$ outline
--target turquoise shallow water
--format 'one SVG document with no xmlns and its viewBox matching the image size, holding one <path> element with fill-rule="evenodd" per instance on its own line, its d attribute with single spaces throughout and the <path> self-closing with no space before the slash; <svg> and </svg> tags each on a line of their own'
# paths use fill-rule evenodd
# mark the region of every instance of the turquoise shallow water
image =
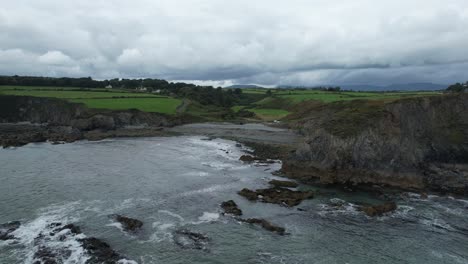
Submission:
<svg viewBox="0 0 468 264">
<path fill-rule="evenodd" d="M 269 173 L 279 168 L 280 164 L 261 166 L 244 164 L 238 160 L 244 150 L 234 142 L 219 139 L 208 141 L 201 137 L 157 138 L 106 140 L 98 142 L 83 141 L 65 145 L 31 144 L 21 148 L 0 150 L 0 223 L 18 220 L 23 224 L 14 233 L 15 241 L 0 241 L 0 263 L 32 263 L 34 253 L 38 248 L 33 239 L 46 230 L 51 222 L 74 223 L 79 225 L 86 236 L 97 237 L 107 242 L 118 252 L 137 263 L 468 263 L 468 201 L 449 197 L 432 196 L 421 200 L 417 194 L 406 194 L 397 199 L 399 210 L 385 217 L 370 218 L 357 211 L 354 204 L 374 200 L 364 194 L 342 193 L 336 190 L 324 190 L 314 199 L 303 202 L 299 207 L 306 211 L 269 204 L 249 202 L 235 193 L 245 187 L 253 189 L 268 186 L 267 181 L 275 177 Z M 231 217 L 220 215 L 220 202 L 234 199 L 247 217 L 264 218 L 287 229 L 288 235 L 280 236 L 257 227 L 240 223 Z M 175 230 L 185 229 L 206 234 L 210 239 L 203 250 L 183 249 L 174 242 Z M 42 241 L 49 248 L 66 249 L 72 252 L 63 263 L 85 263 L 87 255 L 76 241 Z M 129 235 L 107 216 L 111 214 L 122 214 L 142 220 L 144 225 L 140 233 Z M 332 198 L 347 200 L 346 205 L 338 209 L 329 204 Z"/>
</svg>

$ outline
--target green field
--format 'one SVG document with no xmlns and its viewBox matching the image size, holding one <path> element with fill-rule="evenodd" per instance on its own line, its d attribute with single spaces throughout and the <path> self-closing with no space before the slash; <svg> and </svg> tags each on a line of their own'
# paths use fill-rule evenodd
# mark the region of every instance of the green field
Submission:
<svg viewBox="0 0 468 264">
<path fill-rule="evenodd" d="M 105 92 L 97 90 L 98 91 L 91 91 L 85 90 L 86 91 L 81 91 L 51 90 L 39 90 L 35 89 L 27 90 L 0 89 L 0 94 L 7 95 L 33 96 L 38 97 L 45 97 L 67 99 L 75 99 L 98 98 L 107 98 L 130 97 L 161 97 L 156 95 L 145 93 L 116 92 Z"/>
<path fill-rule="evenodd" d="M 442 94 L 438 92 L 338 92 L 314 90 L 299 90 L 271 89 L 271 96 L 267 96 L 267 89 L 257 88 L 241 89 L 244 96 L 238 103 L 229 110 L 217 107 L 204 105 L 192 102 L 188 108 L 186 113 L 209 120 L 218 119 L 222 116 L 228 116 L 230 110 L 235 113 L 243 109 L 254 112 L 257 118 L 264 120 L 275 120 L 280 119 L 297 110 L 296 105 L 302 102 L 311 100 L 329 103 L 338 101 L 365 100 L 393 100 L 402 98 L 437 95 Z M 182 103 L 182 100 L 170 97 L 121 89 L 53 87 L 7 86 L 0 86 L 0 95 L 14 95 L 59 98 L 84 104 L 91 108 L 118 110 L 133 109 L 149 112 L 156 112 L 168 114 L 175 114 L 178 106 Z"/>
<path fill-rule="evenodd" d="M 312 90 L 284 90 L 272 89 L 272 96 L 266 97 L 253 103 L 245 105 L 237 105 L 230 108 L 235 112 L 244 109 L 256 113 L 257 117 L 263 120 L 268 120 L 281 119 L 288 115 L 292 111 L 296 110 L 295 106 L 304 101 L 319 101 L 323 103 L 330 103 L 340 101 L 365 100 L 393 100 L 403 98 L 426 96 L 440 95 L 440 92 L 339 92 Z M 265 89 L 243 89 L 249 94 L 257 94 L 261 93 L 266 94 Z"/>
<path fill-rule="evenodd" d="M 282 92 L 273 93 L 275 96 L 289 99 L 296 103 L 309 100 L 316 100 L 321 101 L 326 103 L 347 100 L 366 99 L 370 100 L 391 99 L 397 99 L 407 97 L 434 95 L 441 94 L 438 92 L 339 92 L 317 91 L 280 91 Z"/>
<path fill-rule="evenodd" d="M 0 86 L 0 95 L 12 95 L 27 96 L 44 97 L 65 99 L 72 102 L 82 103 L 91 108 L 117 110 L 136 109 L 148 112 L 156 112 L 168 114 L 175 114 L 177 107 L 182 101 L 174 98 L 146 93 L 140 93 L 121 90 L 115 91 L 108 91 L 105 89 L 84 89 L 74 88 L 40 87 L 8 86 Z"/>
<path fill-rule="evenodd" d="M 267 120 L 268 121 L 280 119 L 290 114 L 290 112 L 285 110 L 279 109 L 247 109 L 250 111 L 254 112 L 257 116 L 263 120 Z"/>
</svg>

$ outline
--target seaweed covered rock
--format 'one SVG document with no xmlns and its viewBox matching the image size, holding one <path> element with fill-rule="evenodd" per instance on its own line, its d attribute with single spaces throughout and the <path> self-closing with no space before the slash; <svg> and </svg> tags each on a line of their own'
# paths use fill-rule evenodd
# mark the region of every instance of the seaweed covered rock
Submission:
<svg viewBox="0 0 468 264">
<path fill-rule="evenodd" d="M 367 215 L 371 217 L 377 216 L 381 216 L 387 213 L 395 211 L 397 208 L 397 206 L 395 202 L 388 202 L 390 203 L 386 203 L 379 205 L 367 206 L 363 206 L 359 207 L 359 210 L 364 212 Z"/>
<path fill-rule="evenodd" d="M 272 224 L 268 221 L 264 219 L 252 218 L 248 218 L 250 219 L 238 219 L 242 222 L 245 222 L 251 224 L 255 224 L 259 225 L 266 230 L 273 232 L 275 232 L 281 235 L 284 235 L 285 233 L 285 229 L 283 228 Z"/>
<path fill-rule="evenodd" d="M 310 191 L 306 192 L 289 190 L 290 189 L 280 188 L 275 187 L 273 188 L 263 189 L 259 189 L 255 191 L 250 190 L 245 188 L 237 193 L 242 196 L 243 196 L 249 200 L 253 201 L 258 200 L 267 203 L 271 203 L 284 205 L 290 207 L 295 206 L 299 204 L 304 200 L 313 198 L 314 194 Z"/>
<path fill-rule="evenodd" d="M 248 163 L 254 162 L 255 160 L 255 158 L 253 156 L 249 155 L 243 155 L 238 159 L 241 161 Z"/>
<path fill-rule="evenodd" d="M 221 206 L 226 214 L 230 214 L 238 216 L 242 215 L 242 210 L 238 208 L 237 204 L 232 200 L 228 200 L 230 201 L 223 202 L 221 205 Z"/>
<path fill-rule="evenodd" d="M 134 232 L 138 230 L 143 226 L 143 222 L 137 219 L 135 219 L 120 215 L 111 215 L 112 218 L 116 221 L 120 223 L 125 231 L 130 232 Z"/>
<path fill-rule="evenodd" d="M 207 245 L 210 239 L 205 235 L 200 233 L 194 232 L 186 229 L 183 229 L 175 231 L 174 236 L 173 236 L 175 244 L 179 246 L 184 249 L 188 249 L 207 250 Z"/>
<path fill-rule="evenodd" d="M 99 239 L 92 237 L 86 238 L 79 240 L 83 247 L 91 257 L 86 263 L 93 264 L 103 263 L 106 264 L 116 263 L 120 260 L 124 258 L 112 249 L 109 244 Z"/>
<path fill-rule="evenodd" d="M 14 239 L 14 237 L 11 233 L 13 232 L 20 227 L 21 223 L 18 221 L 11 221 L 13 222 L 3 223 L 5 224 L 0 224 L 0 240 L 7 240 Z"/>
</svg>

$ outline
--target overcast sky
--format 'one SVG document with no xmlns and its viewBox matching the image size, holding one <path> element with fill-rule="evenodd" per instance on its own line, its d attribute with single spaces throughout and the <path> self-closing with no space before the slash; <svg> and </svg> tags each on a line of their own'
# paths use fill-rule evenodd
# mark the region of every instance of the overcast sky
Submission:
<svg viewBox="0 0 468 264">
<path fill-rule="evenodd" d="M 53 0 L 3 0 L 0 6 L 0 75 L 91 76 L 96 79 L 150 77 L 219 85 L 255 83 L 265 85 L 375 84 L 418 82 L 450 83 L 468 80 L 468 0 L 462 0 L 230 0 L 85 0 L 75 1 Z"/>
</svg>

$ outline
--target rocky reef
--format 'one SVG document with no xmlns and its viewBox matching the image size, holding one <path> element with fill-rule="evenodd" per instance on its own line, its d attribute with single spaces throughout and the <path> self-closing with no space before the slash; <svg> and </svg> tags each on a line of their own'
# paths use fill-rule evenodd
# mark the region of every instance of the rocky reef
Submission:
<svg viewBox="0 0 468 264">
<path fill-rule="evenodd" d="M 403 99 L 395 101 L 369 101 L 365 100 L 345 101 L 328 104 L 306 102 L 298 106 L 296 113 L 288 117 L 291 121 L 290 125 L 304 136 L 304 140 L 293 153 L 283 160 L 282 172 L 289 177 L 308 183 L 337 184 L 349 184 L 353 185 L 372 184 L 392 186 L 407 189 L 424 189 L 441 192 L 466 195 L 468 188 L 468 94 L 457 94 Z"/>
<path fill-rule="evenodd" d="M 116 111 L 88 109 L 82 104 L 72 103 L 59 99 L 22 96 L 0 96 L 0 145 L 4 147 L 13 146 L 21 146 L 31 142 L 43 142 L 48 140 L 54 142 L 72 142 L 80 139 L 97 140 L 109 137 L 146 136 L 161 135 L 161 128 L 180 124 L 180 120 L 163 114 L 142 112 L 138 110 Z"/>
<path fill-rule="evenodd" d="M 279 204 L 284 206 L 291 207 L 299 205 L 303 200 L 313 198 L 314 194 L 311 192 L 294 191 L 289 189 L 283 188 L 274 187 L 274 188 L 263 189 L 259 189 L 255 191 L 245 188 L 241 190 L 238 194 L 246 198 L 251 201 L 259 201 L 267 203 Z"/>
<path fill-rule="evenodd" d="M 209 241 L 210 241 L 210 238 L 203 234 L 195 232 L 185 229 L 175 230 L 173 237 L 175 244 L 184 249 L 208 250 L 207 246 Z"/>
<path fill-rule="evenodd" d="M 397 206 L 395 202 L 389 202 L 384 204 L 369 206 L 363 206 L 359 207 L 359 210 L 363 212 L 367 215 L 371 217 L 378 216 L 382 216 L 383 214 L 391 212 L 396 210 L 397 208 Z"/>
<path fill-rule="evenodd" d="M 32 264 L 38 264 L 45 263 L 49 264 L 62 263 L 68 263 L 72 253 L 71 245 L 78 245 L 86 255 L 86 263 L 90 264 L 115 263 L 120 263 L 127 259 L 112 249 L 111 246 L 102 240 L 94 237 L 88 237 L 82 233 L 81 228 L 73 223 L 65 224 L 58 222 L 54 222 L 50 224 L 33 239 L 33 246 Z M 0 224 L 0 240 L 10 240 L 14 242 L 18 239 L 12 233 L 22 226 L 20 222 L 15 221 L 3 224 Z"/>
<path fill-rule="evenodd" d="M 274 225 L 268 221 L 264 219 L 252 218 L 248 218 L 250 219 L 238 219 L 242 222 L 248 223 L 251 224 L 255 224 L 259 225 L 266 230 L 271 231 L 269 232 L 274 232 L 280 235 L 285 235 L 285 229 L 281 227 Z"/>
<path fill-rule="evenodd" d="M 129 232 L 135 232 L 142 228 L 143 224 L 143 222 L 137 219 L 132 218 L 116 214 L 117 215 L 111 215 L 110 217 L 122 225 L 123 230 Z"/>
<path fill-rule="evenodd" d="M 242 211 L 238 206 L 233 200 L 228 200 L 230 201 L 223 202 L 221 205 L 222 209 L 223 209 L 225 214 L 229 214 L 233 215 L 238 216 L 242 215 Z"/>
</svg>

